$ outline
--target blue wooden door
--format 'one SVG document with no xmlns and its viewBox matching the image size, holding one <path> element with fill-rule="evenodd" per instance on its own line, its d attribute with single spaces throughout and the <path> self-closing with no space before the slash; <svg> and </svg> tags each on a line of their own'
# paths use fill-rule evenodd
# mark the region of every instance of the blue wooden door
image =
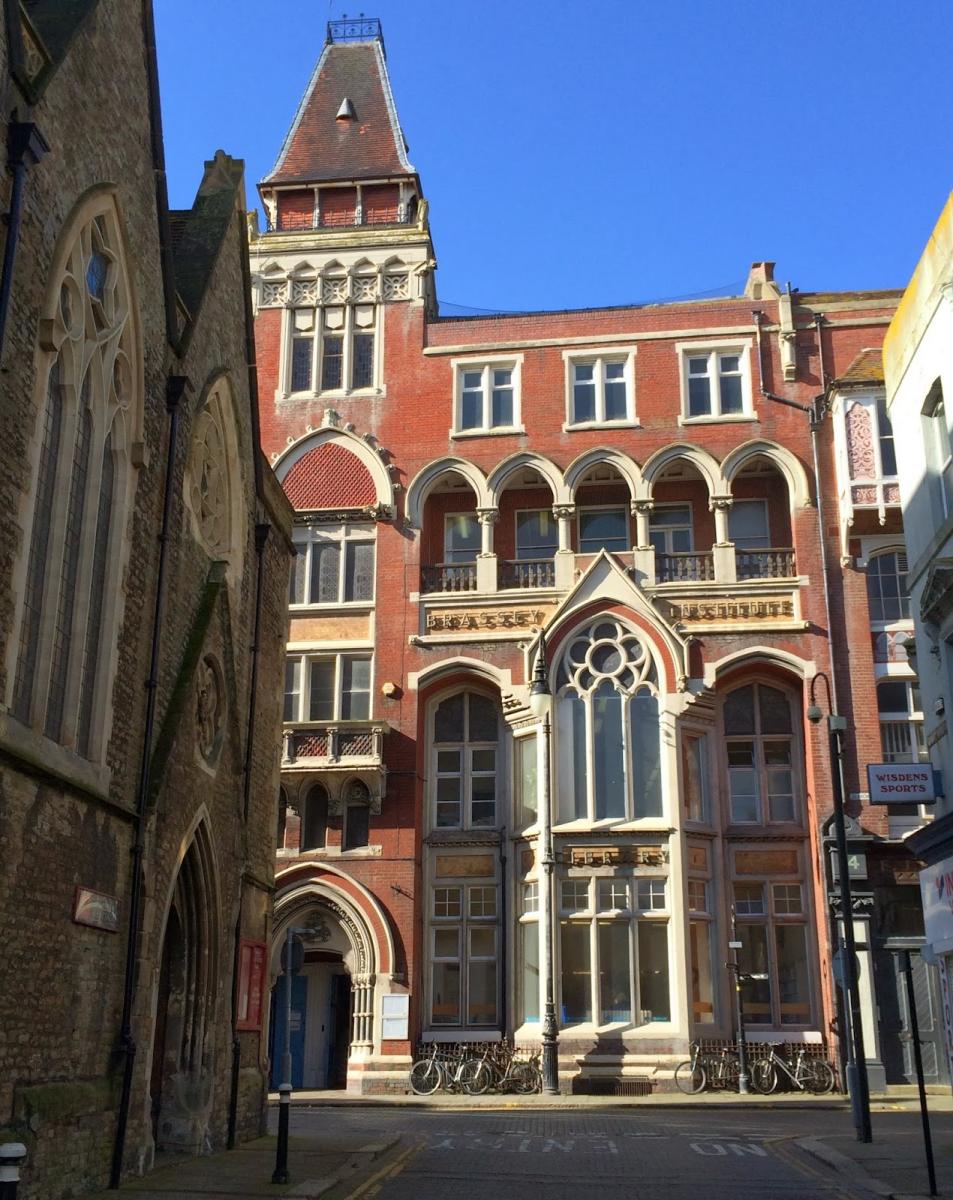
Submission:
<svg viewBox="0 0 953 1200">
<path fill-rule="evenodd" d="M 307 999 L 307 977 L 299 974 L 292 979 L 291 1006 L 290 1045 L 292 1064 L 292 1087 L 298 1090 L 303 1086 Z M 270 1086 L 274 1091 L 283 1081 L 280 1076 L 285 1043 L 286 977 L 282 976 L 279 980 L 274 992 L 274 1015 Z"/>
</svg>

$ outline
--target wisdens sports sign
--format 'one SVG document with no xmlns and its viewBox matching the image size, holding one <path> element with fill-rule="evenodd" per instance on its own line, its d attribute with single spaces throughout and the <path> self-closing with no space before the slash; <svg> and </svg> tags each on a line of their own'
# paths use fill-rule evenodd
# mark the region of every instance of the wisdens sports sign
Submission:
<svg viewBox="0 0 953 1200">
<path fill-rule="evenodd" d="M 872 804 L 885 804 L 916 805 L 934 803 L 938 793 L 934 768 L 929 764 L 906 763 L 868 764 L 869 797 Z"/>
</svg>

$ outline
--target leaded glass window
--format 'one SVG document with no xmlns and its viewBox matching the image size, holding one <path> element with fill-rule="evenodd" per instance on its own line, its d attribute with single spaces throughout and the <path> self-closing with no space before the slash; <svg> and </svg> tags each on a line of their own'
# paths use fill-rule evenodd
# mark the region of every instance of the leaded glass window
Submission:
<svg viewBox="0 0 953 1200">
<path fill-rule="evenodd" d="M 434 787 L 433 820 L 436 828 L 494 828 L 497 823 L 497 768 L 499 745 L 499 711 L 495 701 L 479 693 L 463 692 L 447 698 L 436 707 L 433 720 Z"/>
</svg>

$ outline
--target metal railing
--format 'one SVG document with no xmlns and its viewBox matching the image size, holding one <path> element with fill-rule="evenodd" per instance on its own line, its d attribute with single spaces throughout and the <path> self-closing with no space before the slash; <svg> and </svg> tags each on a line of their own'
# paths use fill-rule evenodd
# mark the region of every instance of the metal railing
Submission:
<svg viewBox="0 0 953 1200">
<path fill-rule="evenodd" d="M 553 559 L 538 559 L 534 560 L 513 560 L 499 562 L 499 585 L 501 589 L 514 588 L 538 588 L 555 586 L 555 567 Z"/>
<path fill-rule="evenodd" d="M 711 581 L 715 579 L 713 554 L 710 550 L 706 552 L 656 553 L 655 559 L 656 583 Z"/>
<path fill-rule="evenodd" d="M 285 764 L 301 759 L 320 759 L 332 762 L 354 759 L 378 764 L 382 761 L 383 739 L 386 727 L 365 722 L 345 722 L 321 723 L 317 722 L 302 726 L 285 726 L 283 733 L 283 748 L 282 759 Z"/>
<path fill-rule="evenodd" d="M 796 576 L 795 553 L 793 548 L 766 548 L 755 550 L 736 550 L 736 572 L 738 581 L 753 579 L 774 578 L 792 578 Z"/>
<path fill-rule="evenodd" d="M 475 591 L 477 587 L 477 569 L 475 563 L 462 563 L 456 564 L 440 563 L 433 566 L 421 566 L 421 592 L 426 593 L 451 593 Z"/>
</svg>

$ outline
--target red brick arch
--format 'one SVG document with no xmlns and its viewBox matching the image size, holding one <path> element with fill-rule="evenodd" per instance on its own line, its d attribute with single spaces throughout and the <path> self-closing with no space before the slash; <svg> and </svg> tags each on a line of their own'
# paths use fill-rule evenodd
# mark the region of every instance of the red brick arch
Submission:
<svg viewBox="0 0 953 1200">
<path fill-rule="evenodd" d="M 342 444 L 335 442 L 325 442 L 308 451 L 292 465 L 283 481 L 284 490 L 294 508 L 305 511 L 318 509 L 362 507 L 377 504 L 377 491 L 369 470 L 356 454 Z"/>
</svg>

